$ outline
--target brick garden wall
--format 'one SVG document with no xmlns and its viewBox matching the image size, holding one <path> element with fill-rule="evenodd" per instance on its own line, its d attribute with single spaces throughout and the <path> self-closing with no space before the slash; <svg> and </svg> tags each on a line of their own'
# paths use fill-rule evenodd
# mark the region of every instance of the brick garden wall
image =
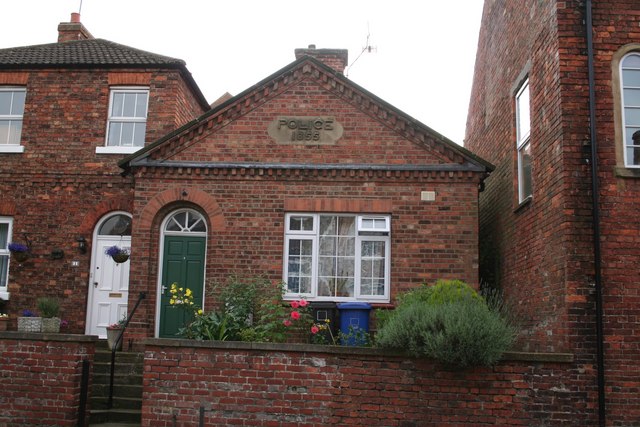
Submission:
<svg viewBox="0 0 640 427">
<path fill-rule="evenodd" d="M 0 426 L 77 426 L 78 420 L 82 372 L 82 360 L 94 361 L 96 337 L 90 336 L 55 334 L 50 335 L 10 332 L 0 332 Z"/>
<path fill-rule="evenodd" d="M 508 360 L 492 368 L 478 368 L 460 372 L 446 369 L 436 363 L 370 349 L 320 346 L 190 342 L 177 340 L 148 340 L 145 355 L 144 380 L 143 426 L 177 426 L 198 425 L 201 406 L 205 409 L 205 425 L 286 426 L 366 425 L 371 426 L 513 425 L 530 426 L 564 425 L 583 426 L 597 425 L 596 411 L 590 401 L 593 396 L 593 385 L 576 385 L 575 379 L 580 376 L 581 369 L 571 362 L 571 355 L 557 354 L 546 358 L 529 354 L 529 361 Z M 523 354 L 510 354 L 511 359 L 522 359 Z"/>
</svg>

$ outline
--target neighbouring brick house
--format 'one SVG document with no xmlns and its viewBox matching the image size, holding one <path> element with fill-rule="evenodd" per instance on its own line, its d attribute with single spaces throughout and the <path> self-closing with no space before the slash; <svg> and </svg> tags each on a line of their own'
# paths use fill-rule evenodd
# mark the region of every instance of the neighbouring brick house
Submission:
<svg viewBox="0 0 640 427">
<path fill-rule="evenodd" d="M 436 279 L 461 279 L 478 286 L 478 190 L 491 165 L 348 80 L 341 74 L 347 63 L 347 50 L 309 48 L 295 51 L 298 59 L 235 97 L 225 97 L 210 110 L 182 61 L 91 38 L 79 21 L 60 25 L 61 41 L 71 34 L 73 42 L 0 50 L 0 90 L 24 100 L 24 106 L 1 120 L 22 120 L 22 137 L 4 136 L 1 172 L 2 180 L 0 212 L 9 240 L 32 244 L 32 259 L 22 264 L 10 260 L 5 249 L 3 295 L 12 314 L 34 306 L 36 297 L 47 294 L 63 299 L 63 316 L 71 320 L 70 332 L 104 335 L 104 327 L 133 306 L 142 291 L 147 294 L 128 330 L 128 339 L 174 335 L 179 322 L 175 310 L 167 310 L 167 287 L 174 281 L 194 289 L 198 302 L 210 307 L 212 301 L 201 301 L 209 285 L 233 275 L 262 276 L 287 283 L 287 298 L 305 297 L 313 301 L 362 301 L 390 308 L 397 293 Z M 132 248 L 130 261 L 116 265 L 103 251 L 113 244 Z M 89 251 L 80 253 L 85 240 Z M 65 253 L 55 260 L 58 249 Z"/>
<path fill-rule="evenodd" d="M 35 310 L 36 297 L 46 295 L 61 299 L 62 317 L 70 322 L 68 331 L 104 335 L 104 325 L 126 313 L 128 263 L 119 266 L 106 260 L 103 249 L 109 243 L 129 247 L 134 181 L 131 176 L 123 177 L 117 162 L 149 141 L 155 140 L 207 110 L 209 106 L 182 60 L 146 52 L 93 37 L 79 21 L 79 15 L 72 14 L 72 22 L 59 24 L 59 43 L 13 48 L 0 50 L 0 295 L 5 309 L 15 316 L 24 309 Z M 30 245 L 31 258 L 23 264 L 11 259 L 6 246 L 11 241 Z"/>
<path fill-rule="evenodd" d="M 524 349 L 573 352 L 576 357 L 574 381 L 566 384 L 567 391 L 579 389 L 589 393 L 584 397 L 607 425 L 638 425 L 640 421 L 640 303 L 640 220 L 636 210 L 640 204 L 640 142 L 634 135 L 640 128 L 640 4 L 636 1 L 492 1 L 485 1 L 465 142 L 468 148 L 496 165 L 480 198 L 481 280 L 501 288 L 520 315 L 525 329 L 519 345 Z"/>
</svg>

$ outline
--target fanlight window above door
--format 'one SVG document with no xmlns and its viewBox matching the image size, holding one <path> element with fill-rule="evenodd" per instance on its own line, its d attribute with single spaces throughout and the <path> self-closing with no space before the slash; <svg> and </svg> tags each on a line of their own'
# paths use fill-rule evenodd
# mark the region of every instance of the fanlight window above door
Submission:
<svg viewBox="0 0 640 427">
<path fill-rule="evenodd" d="M 202 215 L 195 211 L 189 210 L 180 211 L 172 215 L 166 222 L 165 231 L 168 232 L 195 233 L 199 233 L 206 232 L 206 224 Z"/>
<path fill-rule="evenodd" d="M 122 214 L 118 214 L 108 218 L 108 219 L 103 222 L 98 231 L 98 235 L 109 236 L 131 236 L 131 225 L 132 221 L 131 218 L 126 215 Z"/>
</svg>

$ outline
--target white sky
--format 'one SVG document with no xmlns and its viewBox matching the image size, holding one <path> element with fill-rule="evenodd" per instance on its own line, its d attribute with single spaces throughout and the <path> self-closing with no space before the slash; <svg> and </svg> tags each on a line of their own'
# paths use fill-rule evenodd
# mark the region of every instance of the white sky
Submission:
<svg viewBox="0 0 640 427">
<path fill-rule="evenodd" d="M 174 1 L 150 0 L 82 0 L 81 21 L 94 36 L 155 53 L 183 59 L 210 104 L 226 91 L 235 95 L 295 60 L 293 50 L 313 44 L 318 48 L 347 48 L 349 52 L 349 79 L 457 143 L 463 142 L 483 0 L 446 1 L 442 0 L 327 0 L 312 2 L 301 0 L 186 0 Z M 0 27 L 0 48 L 56 42 L 58 22 L 69 22 L 71 12 L 78 12 L 81 0 L 18 0 L 2 2 L 3 23 Z M 365 53 L 356 61 L 366 43 L 368 33 L 370 45 L 377 49 L 372 53 Z"/>
</svg>

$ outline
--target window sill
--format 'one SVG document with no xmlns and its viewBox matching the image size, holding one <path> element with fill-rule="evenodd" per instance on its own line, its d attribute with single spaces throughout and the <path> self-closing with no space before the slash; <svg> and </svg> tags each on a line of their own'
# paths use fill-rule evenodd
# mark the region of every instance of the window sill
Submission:
<svg viewBox="0 0 640 427">
<path fill-rule="evenodd" d="M 527 197 L 514 209 L 514 213 L 517 213 L 523 210 L 524 210 L 525 207 L 531 204 L 532 200 L 532 196 L 531 195 Z"/>
<path fill-rule="evenodd" d="M 144 147 L 141 146 L 129 147 L 112 146 L 107 147 L 96 147 L 96 154 L 130 154 L 134 153 Z"/>
<path fill-rule="evenodd" d="M 0 153 L 23 153 L 25 147 L 21 145 L 0 145 Z"/>
<path fill-rule="evenodd" d="M 640 178 L 640 168 L 629 168 L 625 167 L 617 166 L 614 169 L 614 173 L 616 177 L 625 178 Z"/>
<path fill-rule="evenodd" d="M 0 290 L 0 300 L 8 301 L 10 298 L 10 293 L 6 291 Z"/>
</svg>

